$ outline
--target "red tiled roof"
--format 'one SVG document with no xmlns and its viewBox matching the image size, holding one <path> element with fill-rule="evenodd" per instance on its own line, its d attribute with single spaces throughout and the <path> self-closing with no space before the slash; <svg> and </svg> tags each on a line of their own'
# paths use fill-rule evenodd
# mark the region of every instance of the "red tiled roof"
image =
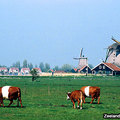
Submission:
<svg viewBox="0 0 120 120">
<path fill-rule="evenodd" d="M 22 68 L 21 71 L 22 72 L 28 71 L 29 73 L 30 69 L 28 68 Z"/>
<path fill-rule="evenodd" d="M 5 67 L 1 67 L 0 70 L 0 71 L 5 70 L 3 71 L 7 71 L 9 70 Z"/>
<path fill-rule="evenodd" d="M 55 73 L 66 73 L 63 71 L 55 71 Z"/>
<path fill-rule="evenodd" d="M 18 71 L 19 73 L 19 69 L 17 68 L 10 68 L 9 71 L 11 72 Z"/>
<path fill-rule="evenodd" d="M 104 64 L 115 71 L 120 71 L 120 68 L 115 65 L 111 63 L 104 63 Z"/>
<path fill-rule="evenodd" d="M 41 71 L 41 69 L 39 68 L 32 68 L 38 70 L 40 73 Z"/>
<path fill-rule="evenodd" d="M 80 70 L 80 71 L 84 69 L 86 66 L 85 64 Z"/>
<path fill-rule="evenodd" d="M 75 72 L 76 70 L 77 72 L 77 68 L 73 68 Z"/>
<path fill-rule="evenodd" d="M 48 71 L 55 72 L 53 71 L 55 70 L 51 69 Z"/>
</svg>

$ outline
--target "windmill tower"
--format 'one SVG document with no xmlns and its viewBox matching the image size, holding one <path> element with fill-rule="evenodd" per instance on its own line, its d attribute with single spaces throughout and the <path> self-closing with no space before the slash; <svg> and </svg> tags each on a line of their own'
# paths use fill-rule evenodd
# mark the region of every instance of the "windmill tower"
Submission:
<svg viewBox="0 0 120 120">
<path fill-rule="evenodd" d="M 120 42 L 119 42 L 112 37 L 112 40 L 116 42 L 116 43 L 113 44 L 108 47 L 106 57 L 105 62 L 112 63 L 118 66 L 120 66 Z"/>
<path fill-rule="evenodd" d="M 80 52 L 80 57 L 78 58 L 74 58 L 72 59 L 79 60 L 78 66 L 77 69 L 81 69 L 82 67 L 87 65 L 88 67 L 88 60 L 86 57 L 85 58 L 83 54 L 82 56 L 83 49 L 83 47 Z"/>
</svg>

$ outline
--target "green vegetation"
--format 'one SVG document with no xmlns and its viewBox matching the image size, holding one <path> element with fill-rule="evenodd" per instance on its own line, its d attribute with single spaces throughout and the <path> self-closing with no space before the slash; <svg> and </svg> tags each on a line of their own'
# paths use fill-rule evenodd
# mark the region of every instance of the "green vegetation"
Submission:
<svg viewBox="0 0 120 120">
<path fill-rule="evenodd" d="M 9 120 L 7 119 L 14 120 L 65 120 L 102 120 L 103 118 L 103 113 L 116 113 L 116 114 L 120 112 L 120 93 L 119 95 L 120 87 L 120 77 L 107 76 L 105 77 L 88 76 L 88 77 L 84 76 L 78 77 L 39 77 L 36 81 L 32 82 L 30 77 L 21 77 L 15 76 L 17 77 L 0 77 L 0 86 L 8 85 L 21 87 L 22 93 L 22 98 L 23 108 L 17 107 L 16 108 L 17 102 L 18 101 L 14 101 L 14 103 L 8 108 L 9 107 L 2 108 L 4 107 L 0 107 L 0 120 Z M 72 102 L 66 100 L 66 92 L 75 90 L 79 89 L 83 86 L 87 86 L 85 85 L 95 86 L 99 86 L 101 89 L 101 98 L 99 106 L 95 100 L 93 105 L 88 103 L 91 101 L 91 98 L 86 98 L 86 104 L 83 104 L 83 108 L 82 110 L 78 109 L 73 109 L 72 106 Z M 4 103 L 6 107 L 10 101 L 4 100 Z"/>
<path fill-rule="evenodd" d="M 39 76 L 38 75 L 38 71 L 35 69 L 34 69 L 30 71 L 30 73 L 32 76 L 32 81 L 36 80 Z"/>
</svg>

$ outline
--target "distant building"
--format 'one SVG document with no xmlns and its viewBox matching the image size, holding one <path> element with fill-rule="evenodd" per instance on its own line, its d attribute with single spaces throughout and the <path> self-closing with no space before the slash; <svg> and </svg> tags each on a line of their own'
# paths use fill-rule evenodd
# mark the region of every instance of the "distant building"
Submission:
<svg viewBox="0 0 120 120">
<path fill-rule="evenodd" d="M 81 69 L 78 69 L 78 73 L 85 73 L 89 74 L 93 72 L 92 71 L 91 69 L 88 65 L 84 65 Z"/>
<path fill-rule="evenodd" d="M 53 69 L 49 69 L 48 72 L 50 72 L 50 73 L 55 71 Z"/>
<path fill-rule="evenodd" d="M 19 71 L 19 69 L 14 67 L 15 68 L 10 68 L 9 71 L 9 75 L 18 75 Z"/>
<path fill-rule="evenodd" d="M 115 65 L 120 67 L 120 42 L 118 41 L 112 37 L 112 40 L 116 43 L 114 43 L 107 48 L 107 52 L 105 62 L 114 64 Z"/>
<path fill-rule="evenodd" d="M 55 71 L 55 73 L 66 73 L 63 71 Z"/>
<path fill-rule="evenodd" d="M 30 70 L 29 68 L 22 68 L 21 70 L 21 74 L 24 75 L 29 74 Z"/>
<path fill-rule="evenodd" d="M 1 67 L 0 70 L 0 74 L 4 75 L 8 73 L 8 69 L 5 67 Z"/>
<path fill-rule="evenodd" d="M 42 72 L 40 68 L 32 68 L 35 69 L 39 72 L 37 73 L 41 73 Z"/>
<path fill-rule="evenodd" d="M 78 68 L 73 68 L 71 72 L 75 73 L 79 73 L 88 74 L 92 73 L 92 72 L 91 68 L 87 65 L 84 65 L 83 67 L 79 69 L 80 68 L 76 69 Z"/>
<path fill-rule="evenodd" d="M 76 68 L 74 68 L 70 71 L 73 73 L 77 73 L 78 71 L 78 69 Z"/>
<path fill-rule="evenodd" d="M 120 75 L 120 68 L 115 65 L 111 63 L 105 63 L 103 62 L 101 63 L 92 69 L 92 73 L 95 74 L 101 74 L 114 75 Z"/>
<path fill-rule="evenodd" d="M 80 69 L 84 66 L 88 66 L 88 58 L 86 56 L 85 58 L 83 54 L 82 56 L 83 49 L 82 47 L 80 54 L 80 57 L 78 58 L 74 58 L 72 59 L 79 60 L 78 66 L 77 69 Z"/>
</svg>

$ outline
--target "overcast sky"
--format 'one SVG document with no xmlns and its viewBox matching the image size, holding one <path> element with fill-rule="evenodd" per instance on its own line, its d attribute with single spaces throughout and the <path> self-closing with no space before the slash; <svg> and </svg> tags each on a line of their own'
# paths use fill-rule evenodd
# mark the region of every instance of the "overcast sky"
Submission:
<svg viewBox="0 0 120 120">
<path fill-rule="evenodd" d="M 75 57 L 79 57 L 81 48 L 83 48 L 83 53 L 85 57 L 88 57 L 88 63 L 95 66 L 101 62 L 101 59 L 105 60 L 106 53 L 106 49 L 110 45 L 114 43 L 111 39 L 112 36 L 120 42 L 120 0 L 0 0 L 0 60 L 0 65 L 5 65 L 9 66 L 16 62 L 16 61 L 20 61 L 22 66 L 23 59 L 27 59 L 28 63 L 32 62 L 35 66 L 35 64 L 39 65 L 40 62 L 49 63 L 53 67 L 57 65 L 61 66 L 64 64 L 68 64 L 72 65 L 76 67 L 79 61 L 72 59 Z"/>
</svg>

